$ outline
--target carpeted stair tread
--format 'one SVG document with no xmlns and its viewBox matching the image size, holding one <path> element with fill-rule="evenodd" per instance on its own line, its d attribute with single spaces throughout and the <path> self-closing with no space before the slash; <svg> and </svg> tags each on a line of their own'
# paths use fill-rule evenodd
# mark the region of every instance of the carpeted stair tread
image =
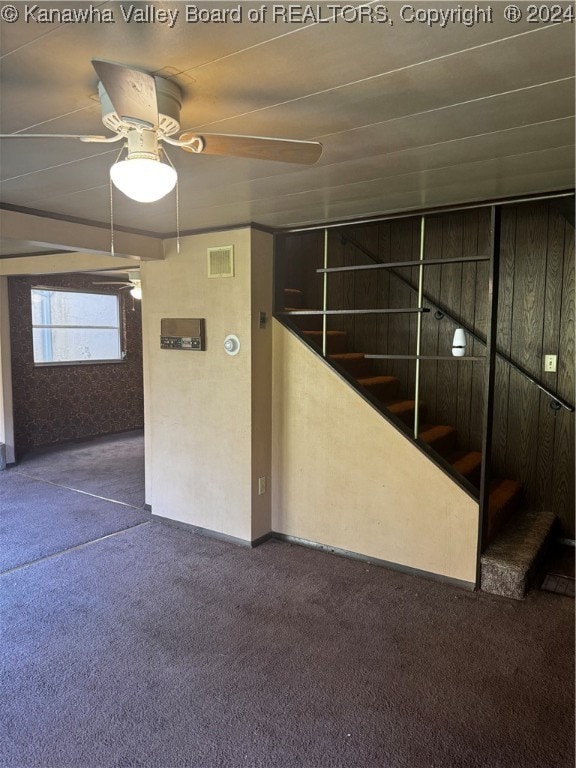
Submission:
<svg viewBox="0 0 576 768">
<path fill-rule="evenodd" d="M 420 438 L 438 453 L 444 456 L 448 456 L 454 452 L 456 446 L 457 432 L 454 427 L 447 425 L 423 425 L 419 434 Z"/>
<path fill-rule="evenodd" d="M 400 383 L 396 377 L 390 376 L 374 376 L 370 377 L 356 379 L 359 385 L 371 393 L 375 397 L 385 404 L 389 401 L 395 401 L 398 397 L 398 391 Z"/>
<path fill-rule="evenodd" d="M 482 453 L 475 451 L 461 452 L 450 458 L 450 462 L 453 466 L 454 470 L 468 479 L 475 485 L 479 485 L 482 462 Z"/>
<path fill-rule="evenodd" d="M 347 332 L 342 330 L 327 330 L 327 336 L 335 338 L 336 337 L 343 337 L 341 338 L 347 337 Z M 322 335 L 322 331 L 317 331 L 309 331 L 305 334 L 310 336 L 315 339 L 320 338 L 321 341 Z"/>
<path fill-rule="evenodd" d="M 540 554 L 549 535 L 555 519 L 554 512 L 548 511 L 522 510 L 509 519 L 481 557 L 481 589 L 486 592 L 515 599 L 522 599 L 530 585 L 530 581 L 536 569 Z"/>
<path fill-rule="evenodd" d="M 408 426 L 412 426 L 414 421 L 415 404 L 415 400 L 399 399 L 398 400 L 386 402 L 384 404 L 385 408 L 397 417 L 405 422 Z M 424 404 L 420 404 L 420 410 L 424 410 Z"/>
<path fill-rule="evenodd" d="M 389 383 L 398 382 L 397 378 L 392 376 L 388 376 L 378 375 L 379 376 L 374 376 L 358 378 L 358 383 L 364 387 L 368 387 L 372 386 L 376 384 L 385 383 Z"/>
</svg>

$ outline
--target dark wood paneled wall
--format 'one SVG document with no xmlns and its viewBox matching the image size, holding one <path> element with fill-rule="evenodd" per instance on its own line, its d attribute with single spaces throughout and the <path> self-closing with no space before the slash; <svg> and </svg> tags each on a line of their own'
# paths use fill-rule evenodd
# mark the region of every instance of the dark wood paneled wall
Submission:
<svg viewBox="0 0 576 768">
<path fill-rule="evenodd" d="M 497 348 L 570 403 L 574 403 L 574 228 L 554 200 L 503 206 Z M 499 358 L 496 369 L 493 447 L 493 472 L 499 476 L 515 478 L 523 483 L 526 504 L 537 509 L 552 508 L 561 522 L 563 535 L 574 538 L 574 413 L 551 410 L 549 398 Z M 422 355 L 450 355 L 454 329 L 462 322 L 482 338 L 486 337 L 489 262 L 475 262 L 424 267 L 424 304 L 432 310 L 422 318 Z M 420 381 L 421 400 L 426 404 L 425 422 L 449 424 L 457 428 L 461 449 L 481 449 L 485 370 L 483 363 L 422 361 Z M 420 217 L 331 230 L 329 234 L 329 267 L 372 263 L 368 257 L 341 237 L 349 234 L 383 262 L 417 260 L 420 248 Z M 424 259 L 444 259 L 491 254 L 489 207 L 426 217 Z M 370 270 L 365 272 L 330 274 L 328 281 L 328 309 L 416 307 L 417 293 L 398 279 L 391 270 Z M 415 354 L 417 316 L 401 314 L 350 317 L 329 323 L 331 328 L 344 328 L 350 335 L 352 350 L 385 354 Z M 286 286 L 305 288 L 307 306 L 320 309 L 322 302 L 322 279 L 314 271 L 323 264 L 323 232 L 281 237 Z M 404 396 L 413 396 L 415 368 L 413 361 L 389 360 L 379 364 L 380 372 L 399 377 Z M 557 373 L 543 372 L 544 354 L 558 355 Z M 416 288 L 419 268 L 395 269 Z M 485 355 L 485 345 L 468 337 L 468 355 Z M 446 307 L 455 320 L 434 318 L 435 303 Z"/>
<path fill-rule="evenodd" d="M 501 276 L 498 331 L 498 348 L 519 364 L 538 380 L 569 402 L 574 403 L 574 229 L 552 201 L 506 207 L 503 212 L 502 229 Z M 550 408 L 551 399 L 504 362 L 499 360 L 496 371 L 493 465 L 498 474 L 505 473 L 523 482 L 526 501 L 531 507 L 552 509 L 560 519 L 564 535 L 574 539 L 574 414 L 565 410 L 555 411 Z M 545 354 L 558 355 L 558 367 L 555 373 L 545 372 L 543 363 Z"/>
</svg>

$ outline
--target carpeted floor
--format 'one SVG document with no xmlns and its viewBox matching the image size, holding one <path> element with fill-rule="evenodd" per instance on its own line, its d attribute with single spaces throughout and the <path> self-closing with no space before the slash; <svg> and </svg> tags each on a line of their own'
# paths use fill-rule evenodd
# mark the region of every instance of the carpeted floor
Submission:
<svg viewBox="0 0 576 768">
<path fill-rule="evenodd" d="M 137 507 L 144 506 L 144 442 L 142 429 L 113 435 L 100 437 L 80 442 L 71 442 L 34 450 L 24 455 L 13 470 L 34 478 L 66 487 L 80 490 Z"/>
<path fill-rule="evenodd" d="M 141 509 L 135 509 L 123 504 L 118 504 L 24 476 L 12 468 L 0 473 L 0 573 L 119 531 L 149 520 L 151 515 Z"/>
<path fill-rule="evenodd" d="M 569 598 L 535 591 L 522 603 L 475 593 L 273 540 L 251 550 L 155 522 L 145 522 L 0 575 L 1 677 L 0 768 L 574 768 L 574 603 Z M 66 528 L 72 515 L 63 515 L 68 493 L 102 506 L 108 503 L 45 483 L 44 515 Z M 38 482 L 20 475 L 17 479 L 20 513 L 39 503 Z M 120 516 L 137 512 L 121 505 L 110 505 Z M 10 471 L 0 474 L 0 485 L 10 478 Z M 32 533 L 38 524 L 38 516 L 30 521 Z M 47 524 L 39 538 L 50 535 Z"/>
</svg>

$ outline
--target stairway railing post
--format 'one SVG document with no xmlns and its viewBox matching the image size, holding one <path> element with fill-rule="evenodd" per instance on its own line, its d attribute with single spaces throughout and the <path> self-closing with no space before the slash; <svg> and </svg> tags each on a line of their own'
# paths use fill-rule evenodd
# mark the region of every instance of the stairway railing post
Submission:
<svg viewBox="0 0 576 768">
<path fill-rule="evenodd" d="M 324 359 L 327 355 L 327 317 L 326 313 L 327 309 L 327 290 L 328 272 L 323 272 L 323 305 L 322 328 L 322 352 Z M 324 231 L 324 269 L 328 270 L 328 230 L 327 227 Z"/>
<path fill-rule="evenodd" d="M 483 422 L 482 453 L 482 464 L 480 486 L 476 581 L 480 584 L 481 555 L 487 543 L 487 538 L 489 522 L 489 507 L 492 449 L 496 354 L 500 256 L 501 226 L 501 207 L 493 205 L 491 209 L 491 255 L 488 291 L 488 324 L 486 336 L 485 390 Z"/>
<path fill-rule="evenodd" d="M 420 310 L 417 315 L 416 355 L 415 368 L 415 396 L 414 425 L 414 440 L 418 439 L 419 429 L 419 409 L 420 387 L 420 369 L 421 343 L 422 329 L 423 289 L 424 269 L 423 265 L 425 248 L 425 216 L 422 215 L 420 229 L 420 245 L 419 260 L 420 262 L 418 278 L 418 309 Z"/>
</svg>

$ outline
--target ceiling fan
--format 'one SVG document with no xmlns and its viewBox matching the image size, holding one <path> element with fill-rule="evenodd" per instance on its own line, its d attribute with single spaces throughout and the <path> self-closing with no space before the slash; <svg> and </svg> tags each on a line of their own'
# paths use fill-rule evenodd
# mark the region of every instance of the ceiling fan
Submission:
<svg viewBox="0 0 576 768">
<path fill-rule="evenodd" d="M 142 299 L 141 281 L 139 275 L 139 270 L 130 270 L 128 273 L 128 281 L 115 280 L 107 281 L 93 281 L 92 285 L 109 285 L 118 286 L 120 291 L 130 289 L 130 294 L 137 299 Z"/>
<path fill-rule="evenodd" d="M 180 129 L 180 114 L 182 95 L 179 87 L 170 80 L 112 62 L 94 59 L 92 64 L 99 78 L 98 93 L 102 109 L 102 123 L 115 134 L 109 137 L 98 135 L 38 134 L 17 133 L 0 135 L 1 139 L 60 138 L 72 138 L 89 143 L 113 143 L 125 139 L 126 159 L 116 161 L 109 170 L 113 184 L 130 198 L 140 202 L 151 202 L 161 199 L 173 189 L 177 180 L 177 173 L 163 147 L 164 143 L 180 148 L 189 153 L 233 156 L 244 158 L 270 160 L 311 165 L 321 157 L 322 147 L 320 142 L 225 134 L 200 133 L 185 131 L 175 138 Z"/>
</svg>

